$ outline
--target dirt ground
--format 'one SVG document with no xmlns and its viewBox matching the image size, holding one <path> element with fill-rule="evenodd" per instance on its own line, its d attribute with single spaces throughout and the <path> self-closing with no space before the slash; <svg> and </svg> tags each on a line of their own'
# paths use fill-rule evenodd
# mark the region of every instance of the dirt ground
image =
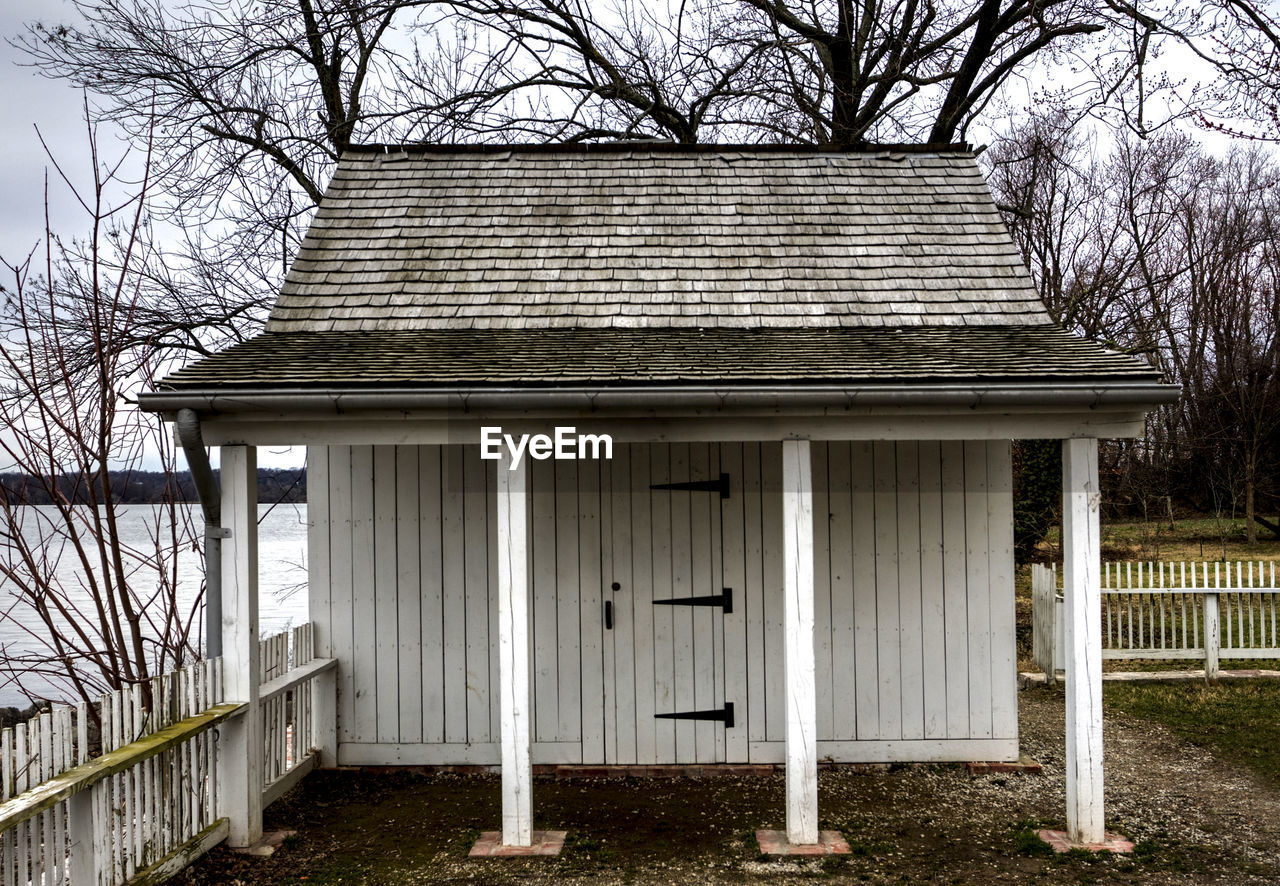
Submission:
<svg viewBox="0 0 1280 886">
<path fill-rule="evenodd" d="M 246 858 L 221 848 L 171 882 L 191 886 L 211 884 L 365 884 L 578 882 L 650 884 L 792 882 L 995 884 L 1047 883 L 1280 883 L 1280 787 L 1242 767 L 1217 759 L 1158 725 L 1112 713 L 1105 723 L 1108 824 L 1138 843 L 1133 857 L 1053 856 L 1032 834 L 1035 827 L 1064 825 L 1063 696 L 1059 690 L 1035 689 L 1019 693 L 1023 751 L 1044 764 L 1044 775 L 969 775 L 959 766 L 908 766 L 870 773 L 823 772 L 820 781 L 821 826 L 843 830 L 854 854 L 841 858 L 796 862 L 762 859 L 752 836 L 754 829 L 783 827 L 783 777 L 542 781 L 535 784 L 535 827 L 569 830 L 567 846 L 561 858 L 471 860 L 465 856 L 478 831 L 499 825 L 498 777 L 317 772 L 267 812 L 268 826 L 299 831 L 271 858 Z"/>
</svg>

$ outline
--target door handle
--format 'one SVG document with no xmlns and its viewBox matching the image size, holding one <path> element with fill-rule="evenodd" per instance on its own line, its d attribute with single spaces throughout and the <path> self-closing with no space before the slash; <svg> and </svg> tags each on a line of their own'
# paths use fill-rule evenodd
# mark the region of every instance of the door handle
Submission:
<svg viewBox="0 0 1280 886">
<path fill-rule="evenodd" d="M 613 630 L 613 616 L 612 601 L 605 601 L 604 608 L 605 630 Z"/>
</svg>

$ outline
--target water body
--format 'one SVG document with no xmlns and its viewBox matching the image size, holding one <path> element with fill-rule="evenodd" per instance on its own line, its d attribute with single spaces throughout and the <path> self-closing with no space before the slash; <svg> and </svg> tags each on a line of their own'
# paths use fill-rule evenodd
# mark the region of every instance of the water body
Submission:
<svg viewBox="0 0 1280 886">
<path fill-rule="evenodd" d="M 259 590 L 260 629 L 264 637 L 307 621 L 306 563 L 306 504 L 259 505 Z M 0 649 L 25 651 L 41 648 L 41 643 L 26 630 L 38 621 L 28 604 L 16 603 L 14 589 L 0 579 L 0 612 L 9 612 L 12 616 L 0 619 Z M 121 505 L 119 529 L 123 543 L 141 550 L 154 550 L 152 536 L 157 526 L 155 505 Z M 188 547 L 179 553 L 178 596 L 183 611 L 188 613 L 203 580 L 203 559 Z M 79 587 L 83 571 L 73 557 L 64 556 L 56 567 L 65 588 Z M 25 706 L 25 697 L 13 685 L 0 685 L 0 706 Z M 35 512 L 53 510 L 32 506 L 24 517 L 24 532 L 38 532 L 39 521 Z M 187 513 L 199 533 L 203 524 L 197 505 L 187 505 Z M 90 596 L 86 592 L 75 600 L 88 605 Z M 34 688 L 44 686 L 48 692 L 48 684 L 31 681 Z M 152 576 L 143 576 L 144 581 L 153 581 Z"/>
</svg>

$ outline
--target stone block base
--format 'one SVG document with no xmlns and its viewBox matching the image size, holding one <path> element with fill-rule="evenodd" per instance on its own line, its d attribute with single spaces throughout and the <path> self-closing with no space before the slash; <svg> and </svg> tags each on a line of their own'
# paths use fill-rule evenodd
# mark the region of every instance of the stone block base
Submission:
<svg viewBox="0 0 1280 886">
<path fill-rule="evenodd" d="M 1104 841 L 1100 843 L 1091 843 L 1085 844 L 1072 842 L 1065 831 L 1045 829 L 1037 832 L 1039 837 L 1051 846 L 1055 852 L 1062 853 L 1077 849 L 1081 849 L 1092 852 L 1108 852 L 1118 854 L 1131 854 L 1135 845 L 1130 841 L 1119 835 L 1106 831 Z"/>
<path fill-rule="evenodd" d="M 508 846 L 501 843 L 501 831 L 483 832 L 469 852 L 469 857 L 512 857 L 535 856 L 556 856 L 560 854 L 566 837 L 567 831 L 533 831 L 531 846 Z"/>
<path fill-rule="evenodd" d="M 296 835 L 296 830 L 278 830 L 264 833 L 262 838 L 255 844 L 245 847 L 234 847 L 233 851 L 242 854 L 258 857 L 270 857 L 282 845 L 285 839 Z"/>
<path fill-rule="evenodd" d="M 656 765 L 593 765 L 563 764 L 534 764 L 532 768 L 534 776 L 561 779 L 600 778 L 697 778 L 723 776 L 769 776 L 781 771 L 781 765 L 767 764 L 678 764 Z"/>
<path fill-rule="evenodd" d="M 820 831 L 818 844 L 791 844 L 787 839 L 786 830 L 762 830 L 755 831 L 761 854 L 772 855 L 803 856 L 820 856 L 850 854 L 850 846 L 839 831 L 829 830 Z"/>
</svg>

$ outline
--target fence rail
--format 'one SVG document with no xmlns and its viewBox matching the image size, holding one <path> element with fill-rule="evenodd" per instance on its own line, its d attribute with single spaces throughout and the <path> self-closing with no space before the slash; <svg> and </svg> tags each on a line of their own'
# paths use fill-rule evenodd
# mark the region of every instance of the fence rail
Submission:
<svg viewBox="0 0 1280 886">
<path fill-rule="evenodd" d="M 14 728 L 0 731 L 0 886 L 108 886 L 160 883 L 228 836 L 227 819 L 219 815 L 216 726 L 249 710 L 246 704 L 225 702 L 221 660 L 215 658 L 103 696 L 97 705 L 60 706 Z M 332 686 L 333 659 L 315 660 L 311 624 L 259 642 L 264 682 L 258 704 L 263 717 L 264 804 L 276 799 L 317 764 L 316 746 L 329 736 Z"/>
<path fill-rule="evenodd" d="M 1274 562 L 1123 562 L 1102 564 L 1101 612 L 1102 652 L 1103 659 L 1204 660 L 1207 677 L 1216 677 L 1221 659 L 1280 658 L 1280 591 Z M 1056 566 L 1033 565 L 1033 656 L 1037 665 L 1051 678 L 1063 663 L 1062 606 Z"/>
</svg>

